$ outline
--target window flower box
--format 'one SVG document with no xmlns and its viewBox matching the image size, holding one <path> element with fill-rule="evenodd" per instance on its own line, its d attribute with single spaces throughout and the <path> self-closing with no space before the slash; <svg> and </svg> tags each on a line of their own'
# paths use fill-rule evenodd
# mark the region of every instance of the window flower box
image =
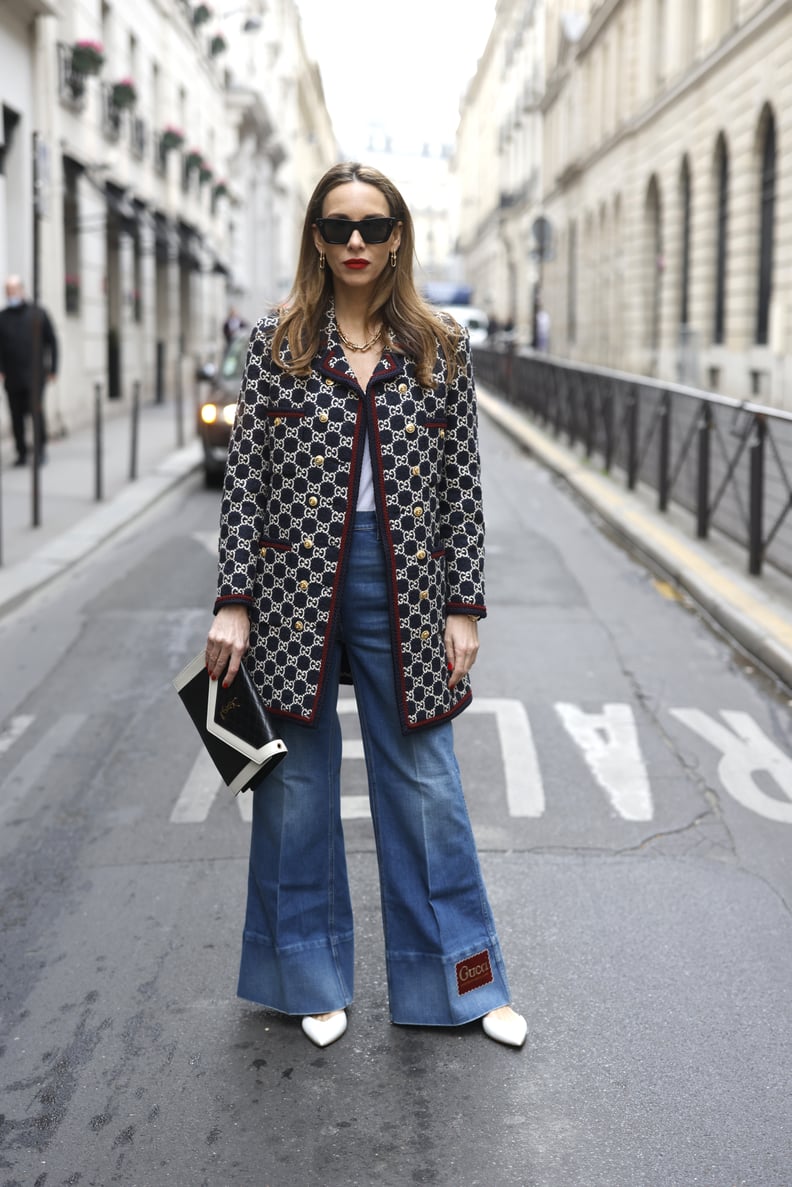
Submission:
<svg viewBox="0 0 792 1187">
<path fill-rule="evenodd" d="M 125 78 L 112 85 L 112 101 L 114 106 L 121 110 L 132 107 L 137 102 L 137 92 L 133 81 L 129 78 Z"/>
<path fill-rule="evenodd" d="M 103 46 L 99 42 L 88 40 L 82 40 L 76 42 L 71 48 L 71 60 L 72 70 L 83 76 L 95 75 L 99 73 L 105 61 Z"/>
<path fill-rule="evenodd" d="M 202 3 L 197 5 L 193 10 L 192 19 L 194 27 L 197 28 L 206 23 L 212 17 L 212 9 L 207 5 Z"/>
<path fill-rule="evenodd" d="M 210 181 L 213 175 L 213 170 L 204 160 L 199 167 L 199 180 L 202 185 Z"/>
<path fill-rule="evenodd" d="M 223 180 L 219 180 L 214 185 L 212 191 L 212 198 L 216 201 L 219 199 L 229 197 L 229 191 L 227 183 Z"/>
<path fill-rule="evenodd" d="M 184 142 L 184 133 L 178 128 L 169 124 L 164 129 L 161 135 L 161 145 L 164 152 L 168 152 L 181 147 Z"/>
<path fill-rule="evenodd" d="M 185 167 L 188 173 L 195 171 L 200 169 L 203 163 L 203 155 L 198 149 L 192 149 L 187 154 L 185 160 Z"/>
<path fill-rule="evenodd" d="M 209 45 L 209 50 L 210 56 L 215 57 L 224 52 L 227 48 L 227 43 L 225 37 L 220 33 L 216 33 L 211 39 Z"/>
</svg>

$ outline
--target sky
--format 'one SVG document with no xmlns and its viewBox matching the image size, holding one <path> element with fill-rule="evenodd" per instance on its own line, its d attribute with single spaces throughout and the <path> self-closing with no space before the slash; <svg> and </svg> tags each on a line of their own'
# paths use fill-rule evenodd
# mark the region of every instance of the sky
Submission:
<svg viewBox="0 0 792 1187">
<path fill-rule="evenodd" d="M 420 152 L 425 142 L 435 149 L 454 142 L 459 115 L 459 103 L 484 48 L 494 19 L 495 0 L 332 0 L 298 0 L 307 52 L 320 65 L 326 101 L 343 155 L 362 153 L 368 144 L 372 124 L 391 137 L 394 150 Z"/>
</svg>

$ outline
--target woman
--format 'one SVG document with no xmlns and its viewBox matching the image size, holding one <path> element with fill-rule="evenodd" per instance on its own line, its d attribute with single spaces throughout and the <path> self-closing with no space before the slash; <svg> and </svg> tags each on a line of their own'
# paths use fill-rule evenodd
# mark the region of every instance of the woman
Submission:
<svg viewBox="0 0 792 1187">
<path fill-rule="evenodd" d="M 233 681 L 243 657 L 288 746 L 288 757 L 255 792 L 247 909 L 238 993 L 287 1014 L 303 1015 L 303 1032 L 322 1047 L 344 1034 L 353 981 L 353 927 L 340 816 L 341 736 L 336 706 L 339 681 L 351 674 L 361 722 L 379 864 L 391 1017 L 396 1024 L 455 1026 L 480 1018 L 489 1037 L 518 1047 L 525 1041 L 526 1022 L 511 1009 L 502 957 L 481 875 L 454 755 L 451 720 L 471 699 L 468 675 L 478 650 L 477 620 L 485 615 L 482 578 L 483 534 L 473 381 L 467 337 L 419 300 L 412 278 L 412 219 L 397 189 L 380 172 L 354 163 L 335 166 L 320 181 L 306 210 L 296 282 L 279 317 L 263 320 L 253 330 L 229 453 L 222 507 L 218 598 L 205 652 L 210 678 Z"/>
</svg>

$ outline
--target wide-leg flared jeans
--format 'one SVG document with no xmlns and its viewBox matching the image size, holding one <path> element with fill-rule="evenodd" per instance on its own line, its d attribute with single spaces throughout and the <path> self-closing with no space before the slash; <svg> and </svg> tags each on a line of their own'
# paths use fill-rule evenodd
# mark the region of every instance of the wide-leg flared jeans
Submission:
<svg viewBox="0 0 792 1187">
<path fill-rule="evenodd" d="M 255 791 L 247 905 L 238 995 L 288 1014 L 316 1014 L 340 1009 L 352 1003 L 354 974 L 353 923 L 340 810 L 341 731 L 336 705 L 343 642 L 352 672 L 362 733 L 378 859 L 391 1020 L 400 1024 L 449 1026 L 467 1023 L 510 1001 L 503 960 L 481 872 L 453 748 L 453 729 L 450 722 L 403 735 L 397 709 L 384 557 L 373 511 L 356 515 L 347 574 L 341 599 L 339 636 L 333 648 L 324 705 L 316 729 L 281 721 L 280 731 L 290 753 Z"/>
</svg>

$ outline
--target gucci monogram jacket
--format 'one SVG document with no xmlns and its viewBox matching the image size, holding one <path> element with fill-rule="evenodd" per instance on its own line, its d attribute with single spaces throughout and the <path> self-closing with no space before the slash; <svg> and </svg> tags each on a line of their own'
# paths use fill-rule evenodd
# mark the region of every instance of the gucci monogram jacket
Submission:
<svg viewBox="0 0 792 1187">
<path fill-rule="evenodd" d="M 245 662 L 270 711 L 309 725 L 315 722 L 325 693 L 325 678 L 356 503 L 364 442 L 368 442 L 373 472 L 377 516 L 387 563 L 395 683 L 403 733 L 437 723 L 461 712 L 472 699 L 468 677 L 449 691 L 443 632 L 447 614 L 486 614 L 483 585 L 484 529 L 480 483 L 474 382 L 467 333 L 460 340 L 457 375 L 447 383 L 445 359 L 438 345 L 434 389 L 420 387 L 413 359 L 387 348 L 364 393 L 346 360 L 332 316 L 309 376 L 293 377 L 272 362 L 271 339 L 275 319 L 259 321 L 252 333 L 228 455 L 221 514 L 218 593 L 214 609 L 237 602 L 249 606 L 251 623 L 250 645 Z"/>
</svg>

